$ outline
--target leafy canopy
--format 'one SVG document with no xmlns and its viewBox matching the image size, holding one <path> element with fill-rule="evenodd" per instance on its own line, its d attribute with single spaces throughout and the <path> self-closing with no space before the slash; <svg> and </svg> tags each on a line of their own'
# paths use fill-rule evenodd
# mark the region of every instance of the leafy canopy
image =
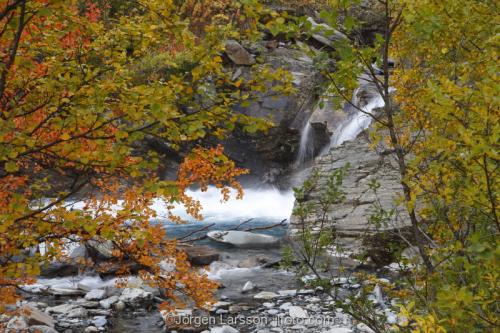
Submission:
<svg viewBox="0 0 500 333">
<path fill-rule="evenodd" d="M 183 193 L 188 186 L 199 183 L 204 189 L 210 182 L 220 188 L 224 199 L 228 198 L 228 186 L 239 188 L 235 177 L 245 172 L 224 156 L 222 147 L 197 148 L 187 156 L 180 168 L 179 179 L 167 181 L 158 178 L 161 157 L 157 152 L 144 149 L 143 139 L 153 138 L 162 141 L 173 153 L 181 147 L 210 135 L 221 138 L 237 126 L 250 131 L 268 129 L 269 123 L 233 111 L 233 106 L 252 97 L 249 91 L 263 91 L 268 81 L 284 79 L 285 73 L 256 66 L 256 75 L 252 81 L 232 81 L 230 72 L 223 67 L 224 40 L 255 35 L 263 8 L 255 1 L 233 2 L 230 15 L 221 20 L 204 18 L 203 24 L 184 7 L 179 7 L 172 1 L 111 1 L 105 5 L 98 1 L 54 0 L 2 0 L 0 4 L 0 169 L 0 297 L 2 303 L 12 303 L 15 298 L 15 286 L 32 281 L 42 266 L 66 256 L 65 246 L 70 242 L 82 243 L 90 239 L 112 242 L 115 256 L 123 265 L 120 274 L 128 274 L 126 262 L 133 261 L 141 267 L 140 275 L 144 280 L 161 288 L 167 298 L 176 301 L 177 290 L 190 297 L 200 306 L 204 306 L 215 286 L 205 275 L 190 267 L 184 254 L 176 249 L 174 240 L 167 240 L 162 227 L 148 223 L 155 215 L 150 206 L 156 199 L 184 204 L 188 212 L 200 218 L 200 204 Z M 170 272 L 161 271 L 159 264 L 163 259 L 175 261 L 176 269 Z M 70 209 L 68 203 L 82 200 L 83 209 Z M 289 86 L 275 85 L 275 91 L 286 92 Z M 44 243 L 45 251 L 29 251 Z M 247 29 L 235 28 L 245 21 Z"/>
</svg>

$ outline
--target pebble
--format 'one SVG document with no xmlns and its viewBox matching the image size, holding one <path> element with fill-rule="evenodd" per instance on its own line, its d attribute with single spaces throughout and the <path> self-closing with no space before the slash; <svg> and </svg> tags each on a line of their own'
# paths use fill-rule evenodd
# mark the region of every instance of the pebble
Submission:
<svg viewBox="0 0 500 333">
<path fill-rule="evenodd" d="M 292 304 L 291 302 L 287 302 L 282 304 L 281 304 L 279 308 L 283 310 L 288 310 Z"/>
<path fill-rule="evenodd" d="M 288 310 L 291 318 L 299 318 L 303 319 L 308 318 L 308 315 L 306 311 L 302 308 L 298 306 L 290 306 Z"/>
<path fill-rule="evenodd" d="M 123 301 L 120 301 L 116 302 L 113 306 L 113 308 L 117 311 L 121 311 L 125 309 L 125 307 L 126 307 L 124 302 Z"/>
<path fill-rule="evenodd" d="M 254 299 L 270 300 L 275 298 L 279 297 L 279 295 L 273 292 L 264 291 L 259 293 L 255 295 L 254 294 Z"/>
<path fill-rule="evenodd" d="M 307 328 L 305 326 L 301 325 L 295 325 L 291 327 L 291 331 L 292 330 L 303 332 L 306 331 Z"/>
<path fill-rule="evenodd" d="M 96 289 L 89 291 L 84 297 L 86 300 L 91 301 L 99 301 L 105 298 L 106 298 L 106 291 L 102 289 Z"/>
<path fill-rule="evenodd" d="M 93 318 L 92 322 L 97 328 L 106 326 L 107 322 L 106 317 L 104 316 L 97 316 Z"/>
<path fill-rule="evenodd" d="M 279 295 L 283 297 L 293 297 L 297 294 L 297 290 L 281 290 L 277 292 L 279 293 Z"/>
<path fill-rule="evenodd" d="M 100 301 L 99 300 L 99 304 L 102 308 L 106 309 L 110 309 L 112 305 L 118 302 L 119 298 L 119 297 L 115 295 L 108 298 L 104 299 Z"/>
<path fill-rule="evenodd" d="M 228 325 L 226 325 L 219 327 L 215 327 L 210 330 L 210 333 L 238 333 L 240 332 L 236 329 Z"/>
</svg>

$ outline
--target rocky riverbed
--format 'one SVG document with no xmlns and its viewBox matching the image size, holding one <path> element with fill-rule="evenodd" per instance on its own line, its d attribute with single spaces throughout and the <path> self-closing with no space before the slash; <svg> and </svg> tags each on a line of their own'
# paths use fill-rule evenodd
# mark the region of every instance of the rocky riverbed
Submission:
<svg viewBox="0 0 500 333">
<path fill-rule="evenodd" d="M 21 315 L 13 317 L 2 317 L 0 321 L 8 321 L 7 332 L 20 332 L 24 331 L 49 333 L 128 332 L 141 333 L 152 332 L 192 332 L 229 333 L 242 332 L 269 333 L 292 332 L 328 332 L 332 333 L 371 332 L 366 326 L 354 322 L 338 308 L 332 298 L 320 288 L 309 287 L 298 281 L 295 275 L 279 268 L 280 248 L 252 249 L 220 248 L 220 244 L 213 244 L 218 250 L 219 260 L 212 262 L 207 269 L 210 277 L 220 283 L 221 287 L 215 294 L 217 301 L 208 311 L 189 307 L 162 314 L 157 307 L 161 300 L 157 291 L 146 285 L 138 277 L 131 277 L 122 288 L 116 288 L 114 278 L 104 279 L 97 276 L 76 276 L 39 280 L 37 284 L 26 287 L 25 301 L 17 303 Z M 359 286 L 353 281 L 342 279 L 333 281 L 339 288 L 341 296 L 355 291 Z M 373 302 L 385 302 L 382 296 L 374 293 Z"/>
<path fill-rule="evenodd" d="M 0 322 L 7 323 L 7 332 L 80 333 L 97 332 L 132 333 L 175 332 L 206 332 L 220 333 L 245 332 L 265 333 L 294 332 L 328 332 L 332 333 L 369 332 L 367 328 L 354 322 L 338 308 L 332 298 L 320 288 L 315 288 L 298 279 L 296 275 L 280 267 L 282 249 L 288 225 L 278 223 L 279 219 L 259 218 L 252 220 L 232 219 L 224 221 L 167 225 L 171 237 L 180 237 L 202 228 L 205 234 L 211 230 L 230 230 L 248 228 L 259 229 L 246 237 L 245 232 L 229 233 L 222 239 L 199 236 L 198 232 L 192 235 L 199 240 L 184 247 L 192 264 L 207 272 L 209 278 L 218 282 L 220 287 L 215 294 L 216 303 L 204 310 L 193 308 L 188 302 L 187 307 L 168 313 L 161 313 L 157 307 L 162 301 L 159 291 L 147 285 L 138 277 L 131 276 L 117 288 L 117 279 L 110 274 L 100 276 L 87 271 L 84 275 L 75 274 L 76 268 L 68 264 L 55 263 L 44 270 L 45 276 L 32 285 L 24 286 L 24 300 L 10 309 L 19 310 L 19 315 L 12 317 L 1 317 Z M 94 257 L 105 258 L 110 256 L 109 244 L 92 242 L 83 247 L 75 247 L 68 256 L 73 259 L 84 258 L 91 253 Z M 359 286 L 354 280 L 333 278 L 332 283 L 338 287 L 340 298 L 356 291 Z M 374 293 L 373 301 L 382 304 L 386 302 L 380 294 Z M 342 259 L 354 271 L 358 263 L 354 260 Z M 273 242 L 264 246 L 259 243 L 259 237 Z M 388 320 L 394 321 L 394 314 L 388 313 Z M 241 244 L 245 239 L 249 240 L 248 246 Z M 264 227 L 277 224 L 273 229 Z"/>
</svg>

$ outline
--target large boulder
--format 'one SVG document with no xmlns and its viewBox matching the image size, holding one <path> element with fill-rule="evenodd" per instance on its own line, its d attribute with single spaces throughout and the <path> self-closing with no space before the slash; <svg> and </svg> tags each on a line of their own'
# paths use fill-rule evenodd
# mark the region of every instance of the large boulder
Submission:
<svg viewBox="0 0 500 333">
<path fill-rule="evenodd" d="M 143 305 L 151 303 L 153 299 L 153 294 L 140 288 L 125 288 L 118 300 L 135 307 L 139 307 Z"/>
<path fill-rule="evenodd" d="M 85 300 L 92 301 L 99 301 L 105 298 L 106 298 L 106 291 L 102 289 L 95 289 L 90 291 L 84 296 Z"/>
<path fill-rule="evenodd" d="M 202 266 L 209 265 L 213 262 L 219 260 L 220 255 L 217 251 L 212 248 L 208 246 L 196 245 L 191 246 L 180 246 L 179 249 L 186 253 L 188 259 L 192 265 L 198 266 Z"/>
<path fill-rule="evenodd" d="M 248 248 L 257 247 L 264 247 L 277 245 L 279 243 L 279 239 L 273 236 L 262 234 L 258 234 L 245 231 L 241 231 L 232 230 L 228 231 L 211 231 L 207 233 L 207 237 L 215 241 L 223 243 L 232 245 L 238 247 L 244 247 Z"/>
<path fill-rule="evenodd" d="M 319 189 L 325 189 L 328 176 L 334 171 L 349 164 L 343 178 L 342 189 L 345 193 L 345 200 L 330 206 L 327 213 L 327 220 L 324 228 L 334 229 L 338 239 L 345 248 L 359 253 L 385 247 L 383 241 L 384 237 L 375 235 L 385 234 L 397 229 L 402 230 L 408 226 L 408 219 L 404 209 L 398 209 L 396 215 L 400 218 L 393 218 L 384 225 L 378 226 L 370 222 L 374 203 L 380 204 L 383 209 L 390 210 L 394 208 L 394 200 L 401 195 L 402 191 L 399 174 L 394 156 L 383 147 L 373 149 L 367 133 L 363 132 L 354 140 L 345 142 L 340 146 L 330 148 L 329 152 L 323 156 L 317 158 L 311 168 L 319 172 Z M 319 190 L 308 194 L 305 200 L 314 205 L 316 210 L 306 217 L 305 224 L 315 232 L 319 231 L 321 222 L 319 201 L 323 193 Z M 292 237 L 298 234 L 302 228 L 301 223 L 296 217 L 292 216 L 290 222 L 289 233 Z M 376 195 L 369 185 L 376 180 L 380 185 Z M 382 257 L 389 254 L 379 253 L 376 259 L 382 262 Z"/>
<path fill-rule="evenodd" d="M 88 253 L 91 258 L 96 262 L 113 258 L 113 254 L 114 246 L 112 242 L 108 240 L 94 239 L 90 239 L 92 240 L 87 241 L 85 245 Z"/>
</svg>

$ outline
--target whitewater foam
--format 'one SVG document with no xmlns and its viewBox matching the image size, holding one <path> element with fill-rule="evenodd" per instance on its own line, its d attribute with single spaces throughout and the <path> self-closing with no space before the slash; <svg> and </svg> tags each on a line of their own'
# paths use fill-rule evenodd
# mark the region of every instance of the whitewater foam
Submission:
<svg viewBox="0 0 500 333">
<path fill-rule="evenodd" d="M 293 208 L 294 198 L 292 191 L 282 192 L 274 188 L 262 189 L 245 189 L 243 199 L 236 199 L 236 192 L 231 190 L 231 197 L 227 202 L 222 202 L 221 198 L 220 190 L 214 187 L 209 187 L 207 191 L 203 192 L 199 190 L 188 190 L 187 194 L 200 202 L 202 207 L 202 213 L 205 221 L 232 220 L 243 218 L 259 218 L 282 219 L 289 219 Z M 154 203 L 153 208 L 160 218 L 167 218 L 168 214 L 165 202 L 159 200 Z M 183 206 L 179 204 L 172 211 L 172 213 L 185 219 L 190 219 Z"/>
<path fill-rule="evenodd" d="M 230 190 L 230 199 L 227 201 L 222 201 L 222 196 L 219 189 L 211 185 L 206 191 L 196 190 L 187 190 L 185 193 L 201 203 L 202 208 L 201 212 L 205 221 L 222 221 L 235 220 L 243 218 L 267 218 L 275 220 L 280 219 L 289 219 L 293 208 L 294 196 L 292 191 L 280 191 L 275 188 L 253 189 L 244 189 L 244 195 L 242 199 L 236 199 L 236 190 Z M 158 219 L 168 219 L 168 211 L 167 207 L 168 203 L 159 199 L 154 201 L 151 207 L 156 213 Z M 188 221 L 192 220 L 191 216 L 187 214 L 182 204 L 175 204 L 172 213 Z M 80 201 L 76 202 L 68 203 L 67 208 L 73 210 L 75 209 L 80 210 L 84 208 L 84 203 Z M 109 209 L 117 212 L 121 207 L 122 201 L 119 201 Z"/>
</svg>

